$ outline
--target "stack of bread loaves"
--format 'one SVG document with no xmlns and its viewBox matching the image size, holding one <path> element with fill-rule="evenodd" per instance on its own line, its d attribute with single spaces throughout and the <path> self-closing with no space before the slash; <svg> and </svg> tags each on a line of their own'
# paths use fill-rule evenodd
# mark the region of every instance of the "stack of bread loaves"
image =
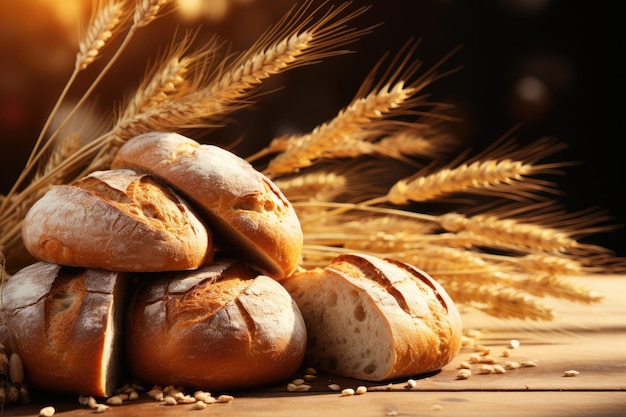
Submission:
<svg viewBox="0 0 626 417">
<path fill-rule="evenodd" d="M 178 134 L 155 132 L 136 136 L 121 147 L 109 171 L 97 171 L 71 184 L 55 186 L 30 208 L 22 225 L 24 246 L 38 261 L 5 280 L 0 299 L 0 343 L 23 358 L 27 384 L 36 389 L 102 397 L 111 396 L 123 376 L 132 377 L 144 383 L 213 390 L 233 390 L 264 386 L 288 379 L 306 362 L 332 374 L 377 381 L 413 375 L 439 369 L 453 359 L 460 349 L 461 330 L 458 312 L 443 288 L 424 273 L 402 262 L 355 254 L 338 256 L 327 268 L 305 271 L 298 267 L 303 247 L 303 233 L 293 207 L 274 183 L 235 154 L 215 146 L 201 144 Z"/>
</svg>

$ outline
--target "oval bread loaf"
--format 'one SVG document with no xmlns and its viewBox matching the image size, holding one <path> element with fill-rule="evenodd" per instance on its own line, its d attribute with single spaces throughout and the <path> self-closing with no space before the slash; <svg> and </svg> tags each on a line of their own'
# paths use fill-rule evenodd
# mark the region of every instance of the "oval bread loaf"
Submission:
<svg viewBox="0 0 626 417">
<path fill-rule="evenodd" d="M 134 378 L 147 385 L 172 385 L 205 390 L 225 390 L 257 387 L 282 381 L 295 373 L 301 364 L 306 346 L 306 328 L 298 307 L 285 289 L 275 279 L 262 275 L 243 263 L 221 260 L 195 271 L 162 273 L 143 281 L 131 300 L 126 331 L 127 363 Z"/>
<path fill-rule="evenodd" d="M 414 267 L 401 261 L 357 254 L 344 254 L 335 257 L 327 268 L 300 272 L 281 282 L 297 302 L 304 317 L 308 332 L 307 363 L 330 374 L 372 381 L 380 381 L 407 377 L 438 370 L 453 360 L 460 350 L 462 333 L 461 320 L 457 308 L 444 289 L 428 275 Z"/>
<path fill-rule="evenodd" d="M 65 267 L 50 263 L 38 262 L 22 269 L 5 281 L 1 295 L 2 307 L 0 311 L 0 341 L 8 351 L 18 353 L 22 359 L 25 372 L 25 383 L 31 388 L 46 391 L 100 397 L 106 397 L 112 395 L 123 377 L 123 327 L 129 280 L 123 273 L 92 269 Z"/>
<path fill-rule="evenodd" d="M 216 234 L 216 244 L 231 256 L 247 261 L 275 279 L 280 279 L 292 273 L 300 261 L 303 242 L 303 236 L 299 220 L 292 206 L 275 184 L 243 159 L 228 151 L 217 146 L 202 144 L 176 133 L 150 132 L 132 138 L 121 147 L 112 163 L 112 168 L 125 168 L 158 176 L 197 206 L 206 221 Z"/>
<path fill-rule="evenodd" d="M 115 271 L 145 272 L 194 269 L 212 260 L 213 250 L 212 235 L 187 203 L 168 187 L 145 174 L 138 174 L 130 170 L 109 170 L 95 172 L 70 185 L 60 185 L 51 189 L 31 207 L 25 217 L 22 228 L 23 243 L 30 254 L 39 260 L 70 266 L 107 269 Z"/>
</svg>

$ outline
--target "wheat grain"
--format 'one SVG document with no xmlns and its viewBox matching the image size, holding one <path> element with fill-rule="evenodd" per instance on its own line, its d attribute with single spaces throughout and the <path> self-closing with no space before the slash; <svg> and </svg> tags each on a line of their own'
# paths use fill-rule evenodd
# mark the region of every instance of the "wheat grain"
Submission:
<svg viewBox="0 0 626 417">
<path fill-rule="evenodd" d="M 475 308 L 491 316 L 503 319 L 521 319 L 543 321 L 551 321 L 555 318 L 554 310 L 525 293 L 521 293 L 516 289 L 508 287 L 501 288 L 494 285 L 477 285 L 472 282 L 459 280 L 455 280 L 446 287 L 450 295 L 455 301 Z"/>
<path fill-rule="evenodd" d="M 155 20 L 157 16 L 161 9 L 167 5 L 172 0 L 139 0 L 135 9 L 133 17 L 133 25 L 138 28 L 146 26 L 154 20 Z"/>
<path fill-rule="evenodd" d="M 320 172 L 315 172 L 299 175 L 292 178 L 280 179 L 275 180 L 274 182 L 288 199 L 292 203 L 297 201 L 308 200 L 330 201 L 335 196 L 343 191 L 347 181 L 345 176 L 330 172 L 322 171 Z"/>
<path fill-rule="evenodd" d="M 532 273 L 542 272 L 554 275 L 580 275 L 583 271 L 583 265 L 579 262 L 577 260 L 561 256 L 554 256 L 538 253 L 533 253 L 515 259 L 520 267 L 521 266 L 525 271 Z"/>
<path fill-rule="evenodd" d="M 567 300 L 579 303 L 584 303 L 588 304 L 600 302 L 603 297 L 578 284 L 570 280 L 567 281 L 554 275 L 544 274 L 526 276 L 520 280 L 516 287 L 529 294 L 541 297 L 553 297 Z"/>
<path fill-rule="evenodd" d="M 432 67 L 414 81 L 408 82 L 420 66 L 419 62 L 410 62 L 410 57 L 415 47 L 409 42 L 393 60 L 385 74 L 380 77 L 380 81 L 374 85 L 378 68 L 386 58 L 382 58 L 362 83 L 353 100 L 330 121 L 319 125 L 307 134 L 284 136 L 272 141 L 267 148 L 252 156 L 251 161 L 267 154 L 280 151 L 269 163 L 263 172 L 270 177 L 291 173 L 312 165 L 319 159 L 352 156 L 360 152 L 369 154 L 371 147 L 365 142 L 374 140 L 381 135 L 388 134 L 395 126 L 389 119 L 409 113 L 435 116 L 427 111 L 420 112 L 415 109 L 421 106 L 425 107 L 435 105 L 425 101 L 425 97 L 416 95 L 437 78 L 436 71 L 447 58 Z"/>
<path fill-rule="evenodd" d="M 561 251 L 567 248 L 575 247 L 579 244 L 564 232 L 534 224 L 524 224 L 512 219 L 500 219 L 494 216 L 486 215 L 478 215 L 468 218 L 457 213 L 447 213 L 439 217 L 439 222 L 446 230 L 458 233 L 462 231 L 479 238 L 484 242 L 496 244 L 513 245 L 517 247 L 544 250 L 548 252 Z"/>
<path fill-rule="evenodd" d="M 426 201 L 445 194 L 464 191 L 476 187 L 487 187 L 502 183 L 511 184 L 515 181 L 519 181 L 522 176 L 531 174 L 533 169 L 532 165 L 525 164 L 519 161 L 505 160 L 489 160 L 482 162 L 477 161 L 469 165 L 464 164 L 454 169 L 444 169 L 427 176 L 418 175 L 398 181 L 389 191 L 385 197 L 387 201 L 399 205 L 408 203 L 412 201 Z"/>
<path fill-rule="evenodd" d="M 269 175 L 285 174 L 312 165 L 314 160 L 320 158 L 327 149 L 338 146 L 346 137 L 354 137 L 358 138 L 364 135 L 373 134 L 367 128 L 373 119 L 384 117 L 390 110 L 399 106 L 409 98 L 415 90 L 405 87 L 404 83 L 399 82 L 393 86 L 389 85 L 379 91 L 374 92 L 363 98 L 358 98 L 336 116 L 331 122 L 318 126 L 309 134 L 289 140 L 285 151 L 272 159 L 264 172 Z"/>
<path fill-rule="evenodd" d="M 82 40 L 79 44 L 79 51 L 76 58 L 75 67 L 79 70 L 84 70 L 93 62 L 107 42 L 113 35 L 115 29 L 121 21 L 122 14 L 124 10 L 124 4 L 111 0 L 102 6 L 95 9 L 97 11 L 92 18 L 87 30 Z"/>
<path fill-rule="evenodd" d="M 216 68 L 202 67 L 204 74 L 196 74 L 200 80 L 188 94 L 180 96 L 175 100 L 162 103 L 157 107 L 118 120 L 113 131 L 114 142 L 110 145 L 114 149 L 130 138 L 151 130 L 168 131 L 215 126 L 221 123 L 225 114 L 250 104 L 249 99 L 257 87 L 267 78 L 291 68 L 313 63 L 323 58 L 347 52 L 335 49 L 340 45 L 353 41 L 368 30 L 352 30 L 343 28 L 346 23 L 363 12 L 363 8 L 343 16 L 347 3 L 330 12 L 311 24 L 311 17 L 305 17 L 310 4 L 308 1 L 300 10 L 287 14 L 277 26 L 268 31 L 251 47 L 231 60 L 224 59 Z"/>
</svg>

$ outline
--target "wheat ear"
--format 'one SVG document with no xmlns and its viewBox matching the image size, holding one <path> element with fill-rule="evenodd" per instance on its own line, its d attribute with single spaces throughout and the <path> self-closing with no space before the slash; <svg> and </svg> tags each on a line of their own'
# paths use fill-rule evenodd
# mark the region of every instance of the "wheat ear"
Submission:
<svg viewBox="0 0 626 417">
<path fill-rule="evenodd" d="M 298 9 L 293 9 L 274 27 L 269 30 L 247 51 L 230 59 L 224 59 L 215 66 L 202 66 L 195 75 L 194 88 L 184 95 L 176 95 L 175 99 L 163 101 L 156 107 L 118 119 L 111 133 L 100 138 L 99 153 L 86 171 L 107 167 L 119 147 L 130 138 L 148 131 L 176 131 L 215 126 L 222 123 L 225 114 L 250 104 L 250 98 L 266 78 L 289 69 L 316 62 L 323 58 L 347 52 L 336 48 L 342 45 L 355 40 L 370 29 L 359 30 L 346 28 L 345 24 L 368 9 L 362 8 L 342 16 L 350 3 L 345 3 L 327 12 L 320 18 L 314 21 L 310 9 L 310 0 Z"/>
<path fill-rule="evenodd" d="M 478 284 L 460 279 L 447 283 L 446 289 L 449 294 L 457 303 L 472 307 L 494 317 L 504 319 L 519 319 L 541 321 L 550 321 L 554 319 L 555 315 L 554 310 L 539 302 L 525 293 L 521 293 L 515 288 L 506 287 L 502 288 L 494 286 Z"/>
<path fill-rule="evenodd" d="M 318 126 L 308 134 L 296 135 L 271 142 L 269 147 L 250 157 L 249 161 L 255 160 L 259 157 L 275 151 L 280 150 L 279 154 L 272 158 L 263 173 L 271 177 L 287 174 L 312 165 L 319 159 L 333 156 L 333 149 L 341 153 L 341 147 L 359 146 L 359 142 L 369 141 L 387 132 L 393 124 L 388 119 L 409 113 L 421 114 L 415 109 L 420 106 L 425 107 L 430 104 L 424 97 L 418 95 L 425 87 L 444 75 L 437 74 L 437 70 L 447 58 L 443 59 L 415 80 L 410 82 L 422 63 L 410 60 L 416 46 L 409 43 L 404 47 L 409 51 L 401 50 L 379 83 L 371 87 L 376 76 L 376 71 L 384 60 L 384 56 L 368 76 L 350 104 L 340 111 L 331 121 Z"/>
<path fill-rule="evenodd" d="M 74 69 L 48 116 L 30 153 L 24 168 L 7 195 L 7 199 L 0 205 L 0 213 L 7 209 L 5 205 L 29 176 L 54 138 L 52 136 L 44 145 L 44 139 L 52 122 L 71 87 L 80 72 L 87 68 L 94 60 L 104 46 L 113 36 L 121 21 L 121 17 L 125 9 L 123 5 L 112 0 L 105 3 L 96 2 L 90 22 L 82 40 L 80 41 Z"/>
</svg>

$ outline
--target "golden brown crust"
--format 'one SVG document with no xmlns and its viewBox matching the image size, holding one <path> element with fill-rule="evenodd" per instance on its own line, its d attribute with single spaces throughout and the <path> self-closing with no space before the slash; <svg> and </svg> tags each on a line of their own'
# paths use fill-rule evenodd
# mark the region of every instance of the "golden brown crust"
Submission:
<svg viewBox="0 0 626 417">
<path fill-rule="evenodd" d="M 118 271 L 144 272 L 194 269 L 213 259 L 212 235 L 187 204 L 171 190 L 149 176 L 128 170 L 110 170 L 95 172 L 71 185 L 61 185 L 53 188 L 34 204 L 25 217 L 22 229 L 22 236 L 26 249 L 37 259 L 63 265 L 105 269 Z"/>
<path fill-rule="evenodd" d="M 453 360 L 460 350 L 462 331 L 460 314 L 443 287 L 422 271 L 401 261 L 359 254 L 344 254 L 335 257 L 327 268 L 300 272 L 281 282 L 300 306 L 309 334 L 309 344 L 307 348 L 307 360 L 313 366 L 332 374 L 374 381 L 380 381 L 416 375 L 438 370 Z"/>
<path fill-rule="evenodd" d="M 125 168 L 157 176 L 184 195 L 189 201 L 194 202 L 204 215 L 204 219 L 220 237 L 219 246 L 233 257 L 242 258 L 257 266 L 273 278 L 281 279 L 294 271 L 300 260 L 303 241 L 303 236 L 298 218 L 291 204 L 273 182 L 256 170 L 247 162 L 229 151 L 216 146 L 201 144 L 191 139 L 175 133 L 151 132 L 135 137 L 123 145 L 112 164 L 112 168 Z"/>
<path fill-rule="evenodd" d="M 242 389 L 276 383 L 292 376 L 301 364 L 306 346 L 306 329 L 298 307 L 283 287 L 276 281 L 239 262 L 217 261 L 196 271 L 157 274 L 145 280 L 133 297 L 128 317 L 126 343 L 129 368 L 134 377 L 145 384 L 179 385 L 191 388 L 210 390 Z"/>
<path fill-rule="evenodd" d="M 24 365 L 26 382 L 31 388 L 45 391 L 106 397 L 113 394 L 123 376 L 122 332 L 128 277 L 120 273 L 101 270 L 65 267 L 45 262 L 38 262 L 19 271 L 5 282 L 2 294 L 2 309 L 0 313 L 0 340 L 10 352 L 17 352 L 21 357 Z"/>
</svg>

